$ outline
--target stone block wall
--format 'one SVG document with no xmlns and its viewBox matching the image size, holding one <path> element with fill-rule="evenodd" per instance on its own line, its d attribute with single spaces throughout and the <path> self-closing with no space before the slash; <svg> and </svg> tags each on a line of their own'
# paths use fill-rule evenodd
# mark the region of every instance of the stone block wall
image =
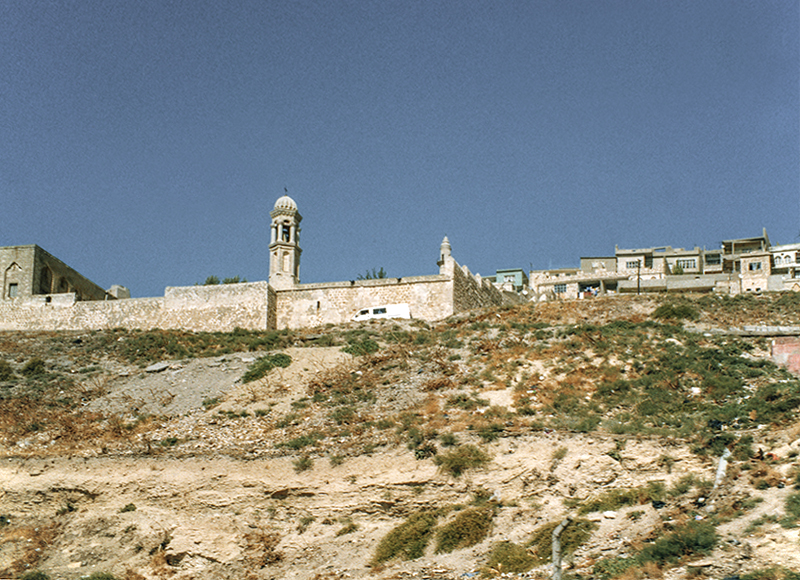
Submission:
<svg viewBox="0 0 800 580">
<path fill-rule="evenodd" d="M 502 292 L 489 282 L 471 274 L 466 267 L 460 267 L 456 264 L 452 271 L 453 275 L 453 313 L 478 308 L 503 305 L 507 301 Z"/>
<path fill-rule="evenodd" d="M 274 288 L 268 285 L 267 288 L 267 329 L 277 329 L 277 294 Z"/>
<path fill-rule="evenodd" d="M 147 329 L 155 328 L 200 331 L 229 331 L 236 327 L 254 330 L 264 330 L 268 328 L 269 285 L 265 282 L 210 286 L 176 287 L 166 288 L 165 297 L 102 301 L 75 301 L 74 295 L 59 295 L 59 299 L 46 303 L 43 297 L 33 297 L 29 300 L 0 303 L 0 330 L 86 330 L 110 328 Z"/>
<path fill-rule="evenodd" d="M 447 276 L 434 275 L 415 277 L 299 285 L 295 288 L 277 291 L 277 329 L 311 327 L 327 324 L 338 324 L 350 321 L 357 311 L 366 307 L 390 304 L 409 304 L 412 317 L 425 320 L 443 319 L 453 313 L 452 282 Z"/>
</svg>

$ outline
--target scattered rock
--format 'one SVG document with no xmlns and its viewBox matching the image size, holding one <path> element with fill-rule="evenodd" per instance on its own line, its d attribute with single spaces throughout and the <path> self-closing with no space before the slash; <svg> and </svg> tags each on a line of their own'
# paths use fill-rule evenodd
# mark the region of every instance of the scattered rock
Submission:
<svg viewBox="0 0 800 580">
<path fill-rule="evenodd" d="M 157 373 L 162 372 L 170 368 L 170 363 L 162 362 L 158 362 L 160 363 L 155 363 L 145 368 L 145 372 L 150 373 Z"/>
</svg>

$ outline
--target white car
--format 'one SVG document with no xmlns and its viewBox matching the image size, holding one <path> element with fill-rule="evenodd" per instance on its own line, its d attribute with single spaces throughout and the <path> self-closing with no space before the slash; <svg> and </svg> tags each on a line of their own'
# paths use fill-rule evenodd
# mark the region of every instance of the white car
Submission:
<svg viewBox="0 0 800 580">
<path fill-rule="evenodd" d="M 411 319 L 409 304 L 391 304 L 372 307 L 359 310 L 352 318 L 353 321 L 362 321 L 374 319 L 385 319 L 398 318 Z"/>
</svg>

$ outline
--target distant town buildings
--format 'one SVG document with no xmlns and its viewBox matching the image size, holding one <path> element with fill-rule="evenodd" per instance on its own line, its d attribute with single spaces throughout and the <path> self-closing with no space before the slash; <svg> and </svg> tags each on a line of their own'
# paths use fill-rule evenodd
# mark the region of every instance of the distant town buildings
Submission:
<svg viewBox="0 0 800 580">
<path fill-rule="evenodd" d="M 697 247 L 690 250 L 665 246 L 636 249 L 621 249 L 616 246 L 614 256 L 580 257 L 580 268 L 530 271 L 528 292 L 532 301 L 543 301 L 557 299 L 572 299 L 619 293 L 668 292 L 716 292 L 730 295 L 776 291 L 800 291 L 800 244 L 772 246 L 764 228 L 761 236 L 722 241 L 722 248 L 708 250 Z"/>
</svg>

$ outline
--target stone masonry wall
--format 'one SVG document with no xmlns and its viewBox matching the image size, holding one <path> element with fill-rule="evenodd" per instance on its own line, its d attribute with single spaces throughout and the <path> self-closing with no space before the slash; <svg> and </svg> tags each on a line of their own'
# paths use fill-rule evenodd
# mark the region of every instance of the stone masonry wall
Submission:
<svg viewBox="0 0 800 580">
<path fill-rule="evenodd" d="M 484 282 L 474 276 L 467 270 L 455 264 L 453 270 L 453 312 L 459 312 L 479 308 L 502 305 L 505 301 L 503 294 L 489 282 Z"/>
<path fill-rule="evenodd" d="M 236 327 L 257 330 L 267 330 L 268 318 L 268 282 L 249 283 L 213 286 L 168 287 L 163 298 L 148 298 L 102 301 L 75 301 L 74 295 L 58 295 L 58 299 L 48 303 L 36 296 L 29 300 L 0 303 L 0 330 L 88 330 L 120 327 L 129 329 L 140 328 L 182 329 L 196 331 L 229 331 Z"/>
<path fill-rule="evenodd" d="M 277 329 L 311 327 L 330 323 L 337 324 L 350 321 L 357 311 L 367 307 L 391 304 L 409 304 L 412 318 L 435 321 L 453 314 L 452 283 L 448 276 L 434 275 L 415 277 L 299 285 L 295 289 L 277 290 Z"/>
<path fill-rule="evenodd" d="M 277 328 L 277 294 L 274 288 L 268 285 L 267 290 L 267 329 L 273 330 Z"/>
</svg>

